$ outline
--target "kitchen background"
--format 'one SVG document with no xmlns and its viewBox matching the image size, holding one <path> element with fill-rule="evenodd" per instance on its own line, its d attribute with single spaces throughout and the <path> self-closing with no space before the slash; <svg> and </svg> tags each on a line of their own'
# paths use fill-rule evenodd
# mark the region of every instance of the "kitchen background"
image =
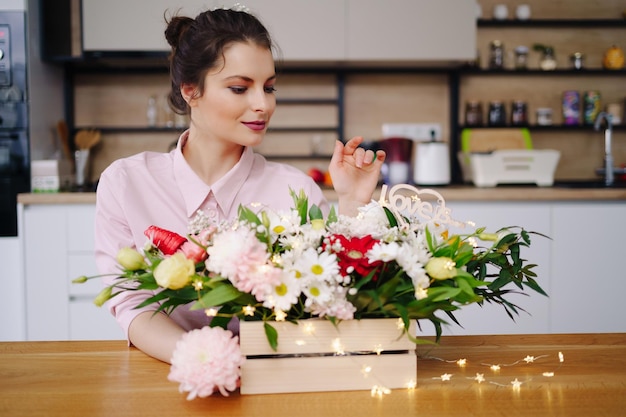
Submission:
<svg viewBox="0 0 626 417">
<path fill-rule="evenodd" d="M 313 167 L 325 171 L 334 140 L 360 135 L 373 142 L 383 139 L 382 125 L 414 123 L 440 126 L 439 138 L 450 146 L 451 156 L 460 148 L 460 132 L 465 126 L 465 104 L 470 101 L 482 102 L 484 123 L 489 102 L 501 99 L 509 113 L 512 100 L 526 101 L 534 148 L 560 150 L 561 158 L 556 171 L 556 179 L 596 178 L 595 169 L 601 166 L 604 153 L 603 134 L 588 126 L 562 126 L 561 105 L 563 91 L 599 91 L 602 109 L 608 104 L 618 105 L 623 122 L 614 128 L 613 149 L 616 165 L 626 163 L 626 126 L 623 115 L 626 95 L 626 69 L 602 70 L 603 54 L 614 45 L 626 49 L 626 24 L 624 0 L 524 1 L 532 15 L 527 22 L 514 18 L 521 1 L 461 0 L 432 1 L 416 0 L 249 0 L 245 3 L 266 22 L 283 52 L 278 89 L 279 105 L 266 141 L 257 149 L 272 159 L 289 162 L 308 172 Z M 0 10 L 25 10 L 28 86 L 24 94 L 29 108 L 30 161 L 70 158 L 76 132 L 94 128 L 102 133 L 99 143 L 91 149 L 89 181 L 95 183 L 103 169 L 116 159 L 144 150 L 167 151 L 186 125 L 186 120 L 169 115 L 163 102 L 168 86 L 162 10 L 176 7 L 174 0 L 0 0 Z M 92 237 L 94 195 L 71 193 L 49 203 L 24 205 L 21 236 L 0 237 L 0 260 L 5 301 L 0 306 L 0 339 L 51 339 L 68 334 L 78 338 L 97 327 L 92 320 L 99 316 L 103 327 L 111 325 L 111 317 L 91 304 L 95 289 L 83 290 L 59 283 L 93 268 Z M 455 210 L 485 222 L 512 218 L 541 230 L 551 230 L 560 244 L 537 248 L 540 263 L 556 286 L 566 284 L 574 288 L 566 294 L 557 293 L 549 302 L 535 299 L 534 312 L 551 320 L 529 322 L 523 331 L 613 329 L 611 322 L 592 321 L 617 305 L 605 300 L 623 293 L 609 275 L 591 290 L 570 282 L 598 275 L 594 264 L 569 265 L 580 233 L 571 225 L 585 218 L 599 225 L 586 240 L 606 242 L 584 250 L 584 259 L 600 260 L 605 271 L 619 270 L 619 256 L 607 255 L 605 247 L 618 252 L 621 233 L 622 201 L 579 201 L 575 204 L 532 201 L 455 202 Z M 596 295 L 598 314 L 589 318 L 567 295 L 576 291 Z M 557 66 L 554 71 L 538 71 L 541 54 L 531 48 L 537 42 L 554 48 Z M 504 70 L 489 70 L 490 43 L 497 39 L 504 44 Z M 527 71 L 514 70 L 513 50 L 521 44 L 530 48 Z M 191 14 L 225 2 L 218 0 L 185 0 L 183 10 Z M 553 126 L 537 126 L 536 110 L 545 107 L 553 110 Z M 65 152 L 60 142 L 59 121 L 67 123 L 70 152 Z M 572 70 L 571 53 L 583 52 L 586 71 Z M 492 19 L 495 4 L 507 5 L 508 17 L 502 21 Z M 453 182 L 460 183 L 460 169 L 452 157 Z M 507 321 L 498 327 L 512 332 Z M 52 197 L 56 195 L 34 194 L 26 197 Z M 482 193 L 470 191 L 479 200 Z"/>
<path fill-rule="evenodd" d="M 464 122 L 465 103 L 477 99 L 482 105 L 485 120 L 489 102 L 501 100 L 509 114 L 512 100 L 527 102 L 528 122 L 536 126 L 538 108 L 552 108 L 554 125 L 550 128 L 533 127 L 531 133 L 535 149 L 557 149 L 562 153 L 555 176 L 559 179 L 596 178 L 595 169 L 602 166 L 604 145 L 603 134 L 590 128 L 562 127 L 562 92 L 575 89 L 582 96 L 585 91 L 599 91 L 602 109 L 609 104 L 616 105 L 622 118 L 626 96 L 626 74 L 625 70 L 601 71 L 604 53 L 614 45 L 626 49 L 626 26 L 623 14 L 626 7 L 623 1 L 609 0 L 526 1 L 533 19 L 557 20 L 544 25 L 517 25 L 515 14 L 520 1 L 482 0 L 469 12 L 481 16 L 475 34 L 479 67 L 489 68 L 490 42 L 500 40 L 504 46 L 504 71 L 477 71 L 427 63 L 387 59 L 375 62 L 320 60 L 303 63 L 286 55 L 278 86 L 279 104 L 266 140 L 258 150 L 271 158 L 289 162 L 306 171 L 313 165 L 325 170 L 334 139 L 362 135 L 370 142 L 383 139 L 381 126 L 385 123 L 433 123 L 441 125 L 441 139 L 451 144 L 452 155 L 458 150 L 460 129 Z M 102 129 L 102 142 L 93 150 L 90 180 L 96 181 L 101 171 L 114 160 L 144 150 L 166 151 L 179 134 L 175 124 L 185 123 L 167 112 L 164 100 L 168 85 L 164 61 L 148 53 L 146 58 L 133 60 L 103 59 L 84 62 L 72 60 L 64 64 L 69 75 L 67 117 L 72 132 L 85 128 Z M 557 64 L 556 71 L 538 72 L 541 53 L 532 49 L 534 44 L 550 45 L 554 50 Z M 626 163 L 626 130 L 615 128 L 613 149 L 616 165 Z M 528 71 L 515 71 L 513 50 L 520 45 L 528 46 Z M 438 24 L 446 29 L 444 37 L 462 45 L 465 40 L 454 32 L 456 27 L 451 14 Z M 583 52 L 586 72 L 572 70 L 571 54 Z M 495 4 L 507 5 L 508 15 L 506 21 L 493 23 Z M 411 39 L 409 44 L 438 43 L 443 35 Z M 391 30 L 381 17 L 370 29 L 381 35 Z M 156 121 L 150 122 L 147 113 L 150 100 L 156 103 Z M 396 11 L 390 2 L 385 7 L 392 14 L 403 11 L 400 0 Z M 271 28 L 275 18 L 261 14 L 260 18 L 266 17 Z M 457 167 L 453 181 L 462 181 Z M 397 47 L 390 38 L 387 47 L 391 50 Z M 600 19 L 604 23 L 590 24 L 591 19 Z M 288 40 L 277 36 L 279 46 Z M 336 7 L 326 2 L 320 6 Z M 399 45 L 407 40 L 397 39 Z"/>
</svg>

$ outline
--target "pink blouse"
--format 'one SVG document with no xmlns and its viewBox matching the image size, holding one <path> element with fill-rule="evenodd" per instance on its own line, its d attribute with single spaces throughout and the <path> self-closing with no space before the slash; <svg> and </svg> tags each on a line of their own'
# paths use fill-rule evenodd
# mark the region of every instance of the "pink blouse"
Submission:
<svg viewBox="0 0 626 417">
<path fill-rule="evenodd" d="M 114 274 L 103 278 L 105 284 L 111 284 L 119 270 L 115 257 L 121 247 L 143 248 L 148 240 L 143 233 L 151 224 L 176 232 L 183 236 L 187 236 L 189 220 L 200 210 L 216 222 L 236 218 L 239 206 L 259 203 L 275 210 L 288 210 L 293 207 L 293 200 L 289 192 L 290 188 L 297 192 L 302 189 L 307 194 L 310 204 L 318 204 L 324 213 L 328 213 L 329 206 L 317 184 L 303 172 L 289 165 L 269 161 L 249 148 L 245 149 L 240 160 L 227 174 L 214 184 L 208 185 L 197 176 L 187 163 L 182 153 L 182 148 L 187 140 L 188 132 L 183 132 L 175 149 L 168 153 L 144 152 L 113 162 L 101 175 L 97 190 L 95 233 L 96 262 L 100 274 Z M 145 291 L 127 291 L 109 300 L 106 305 L 127 335 L 130 323 L 140 312 L 156 310 L 157 306 L 153 305 L 140 309 L 134 308 L 153 293 Z M 182 305 L 171 314 L 171 318 L 186 330 L 201 327 L 209 322 L 203 311 L 192 311 Z"/>
</svg>

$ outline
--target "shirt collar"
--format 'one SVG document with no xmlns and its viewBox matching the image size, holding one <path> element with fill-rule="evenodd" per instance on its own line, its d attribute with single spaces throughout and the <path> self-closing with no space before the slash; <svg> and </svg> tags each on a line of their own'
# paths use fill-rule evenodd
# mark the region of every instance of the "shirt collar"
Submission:
<svg viewBox="0 0 626 417">
<path fill-rule="evenodd" d="M 184 200 L 188 218 L 192 217 L 203 205 L 212 193 L 218 205 L 226 215 L 230 212 L 237 195 L 250 175 L 254 161 L 254 153 L 251 147 L 245 147 L 239 162 L 224 176 L 211 186 L 207 185 L 192 169 L 184 158 L 182 150 L 188 138 L 189 132 L 187 129 L 179 138 L 173 159 L 175 180 Z"/>
</svg>

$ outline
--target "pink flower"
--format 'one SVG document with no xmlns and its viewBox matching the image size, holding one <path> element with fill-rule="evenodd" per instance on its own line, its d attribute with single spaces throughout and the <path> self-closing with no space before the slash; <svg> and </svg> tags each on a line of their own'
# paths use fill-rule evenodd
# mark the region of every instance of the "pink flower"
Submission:
<svg viewBox="0 0 626 417">
<path fill-rule="evenodd" d="M 250 293 L 256 297 L 258 301 L 263 301 L 266 294 L 270 293 L 273 287 L 280 284 L 281 270 L 273 266 L 268 262 L 269 256 L 266 245 L 257 239 L 254 230 L 243 227 L 219 234 L 214 237 L 212 246 L 208 247 L 207 251 L 209 255 L 206 265 L 207 270 L 217 273 L 230 280 L 233 285 L 241 291 Z"/>
<path fill-rule="evenodd" d="M 191 241 L 187 241 L 180 246 L 179 251 L 183 253 L 187 259 L 191 259 L 194 263 L 198 263 L 205 260 L 208 256 L 205 248 Z"/>
<path fill-rule="evenodd" d="M 171 362 L 171 367 L 168 380 L 180 383 L 179 392 L 188 392 L 187 400 L 192 400 L 197 397 L 206 397 L 212 394 L 217 390 L 224 396 L 228 396 L 228 391 L 234 391 L 238 386 L 238 381 L 241 375 L 240 366 L 244 363 L 245 359 L 240 350 L 237 336 L 233 337 L 233 333 L 220 327 L 205 327 L 187 332 L 177 343 Z"/>
</svg>

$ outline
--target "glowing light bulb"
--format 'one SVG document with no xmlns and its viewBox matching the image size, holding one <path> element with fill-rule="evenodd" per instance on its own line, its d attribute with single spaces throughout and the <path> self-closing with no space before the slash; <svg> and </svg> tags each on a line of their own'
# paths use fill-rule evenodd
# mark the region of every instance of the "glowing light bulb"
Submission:
<svg viewBox="0 0 626 417">
<path fill-rule="evenodd" d="M 276 321 L 285 321 L 286 317 L 286 313 L 285 312 L 281 310 L 276 309 L 274 310 Z"/>
<path fill-rule="evenodd" d="M 315 328 L 314 324 L 310 323 L 305 323 L 303 327 L 302 326 L 302 331 L 307 335 L 313 335 L 315 332 Z"/>
<path fill-rule="evenodd" d="M 337 338 L 332 341 L 332 348 L 336 355 L 345 355 L 344 347 L 342 344 L 340 339 L 338 338 Z"/>
<path fill-rule="evenodd" d="M 257 309 L 253 306 L 247 305 L 249 306 L 246 306 L 242 307 L 242 312 L 243 310 L 244 315 L 249 316 L 253 316 L 256 310 Z"/>
<path fill-rule="evenodd" d="M 374 397 L 382 397 L 383 395 L 390 394 L 391 390 L 388 388 L 383 386 L 375 385 L 374 385 L 371 390 L 371 396 Z"/>
<path fill-rule="evenodd" d="M 467 360 L 465 358 L 461 358 L 463 359 L 460 359 L 456 361 L 457 365 L 461 367 L 465 367 L 467 363 Z"/>
<path fill-rule="evenodd" d="M 215 308 L 209 308 L 205 310 L 205 312 L 206 316 L 210 317 L 214 317 L 218 314 L 218 310 Z"/>
</svg>

